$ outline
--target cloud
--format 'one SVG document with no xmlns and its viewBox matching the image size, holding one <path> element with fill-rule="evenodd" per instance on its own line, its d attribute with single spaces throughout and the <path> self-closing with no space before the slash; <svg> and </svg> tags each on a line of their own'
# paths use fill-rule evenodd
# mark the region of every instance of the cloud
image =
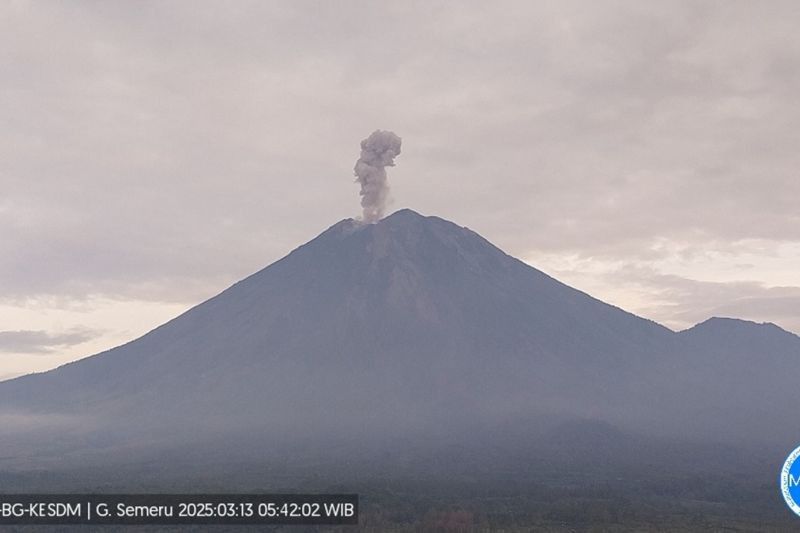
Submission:
<svg viewBox="0 0 800 533">
<path fill-rule="evenodd" d="M 651 268 L 627 266 L 605 276 L 607 283 L 623 283 L 640 288 L 650 295 L 649 303 L 637 309 L 639 313 L 680 329 L 696 324 L 714 316 L 742 318 L 757 321 L 768 321 L 800 334 L 800 287 L 771 287 L 759 282 L 747 281 L 721 282 L 695 280 L 680 276 L 660 273 Z"/>
<path fill-rule="evenodd" d="M 667 273 L 658 263 L 678 248 L 686 257 L 729 250 L 743 240 L 769 243 L 747 259 L 753 283 L 695 287 L 713 295 L 718 309 L 677 281 L 619 277 L 618 284 L 698 307 L 658 306 L 659 318 L 676 325 L 709 312 L 775 313 L 791 303 L 765 291 L 774 285 L 800 285 L 800 279 L 766 280 L 762 259 L 788 243 L 800 243 L 797 131 L 800 126 L 800 40 L 796 37 L 797 2 L 776 0 L 767 9 L 755 2 L 525 2 L 320 3 L 302 2 L 239 2 L 232 6 L 209 1 L 130 3 L 11 2 L 0 5 L 0 192 L 0 302 L 24 305 L 31 300 L 90 301 L 96 297 L 185 303 L 200 301 L 277 259 L 352 212 L 352 190 L 343 184 L 352 176 L 353 149 L 366 132 L 387 124 L 403 135 L 403 163 L 393 170 L 393 202 L 469 226 L 513 255 L 549 254 L 636 264 Z M 701 279 L 689 266 L 679 277 Z M 785 256 L 788 265 L 800 262 L 798 253 Z M 36 323 L 23 329 L 49 329 Z"/>
<path fill-rule="evenodd" d="M 800 47 L 792 20 L 797 8 L 793 2 L 773 2 L 769 11 L 751 3 L 700 4 L 682 1 L 644 9 L 638 2 L 615 2 L 613 8 L 583 2 L 555 4 L 508 2 L 500 9 L 491 4 L 382 4 L 253 3 L 222 9 L 214 2 L 151 3 L 144 10 L 128 4 L 5 3 L 0 32 L 5 97 L 0 103 L 5 128 L 0 129 L 2 199 L 0 203 L 0 275 L 5 297 L 50 294 L 138 294 L 148 285 L 150 298 L 191 301 L 203 284 L 221 287 L 275 259 L 350 212 L 351 198 L 342 181 L 351 174 L 352 146 L 379 122 L 402 130 L 409 149 L 396 202 L 470 225 L 515 254 L 532 249 L 609 255 L 637 254 L 658 239 L 703 243 L 746 238 L 800 241 L 800 216 L 793 201 L 800 193 L 796 172 L 800 159 L 793 141 L 800 117 L 794 98 L 800 88 Z M 303 206 L 285 202 L 288 197 L 303 198 Z"/>
<path fill-rule="evenodd" d="M 0 331 L 0 352 L 11 353 L 48 354 L 59 348 L 74 346 L 89 341 L 97 335 L 96 331 L 78 328 L 62 333 L 53 334 L 43 331 Z"/>
</svg>

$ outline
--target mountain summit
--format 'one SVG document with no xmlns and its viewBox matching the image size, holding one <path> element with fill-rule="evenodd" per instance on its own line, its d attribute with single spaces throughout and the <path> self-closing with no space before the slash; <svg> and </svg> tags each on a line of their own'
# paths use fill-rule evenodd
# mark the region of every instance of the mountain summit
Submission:
<svg viewBox="0 0 800 533">
<path fill-rule="evenodd" d="M 782 441 L 787 433 L 779 423 L 788 403 L 779 404 L 800 366 L 800 339 L 775 327 L 755 329 L 744 323 L 708 324 L 680 334 L 590 297 L 509 256 L 470 229 L 404 209 L 372 225 L 345 219 L 278 261 L 131 343 L 41 374 L 26 376 L 0 384 L 0 404 L 8 411 L 39 416 L 80 417 L 82 432 L 113 433 L 121 441 L 147 437 L 187 443 L 221 432 L 298 442 L 348 433 L 366 442 L 393 434 L 409 436 L 477 431 L 503 423 L 519 426 L 545 419 L 596 420 L 636 432 L 673 436 L 724 433 Z M 725 341 L 741 335 L 734 349 Z"/>
<path fill-rule="evenodd" d="M 493 379 L 553 382 L 577 372 L 589 381 L 597 381 L 596 370 L 630 368 L 671 338 L 670 330 L 601 302 L 563 284 L 509 256 L 472 231 L 436 217 L 426 217 L 405 208 L 373 225 L 344 219 L 277 262 L 131 343 L 43 374 L 24 377 L 5 384 L 0 391 L 8 402 L 58 409 L 106 409 L 114 398 L 140 397 L 141 401 L 177 394 L 176 400 L 222 405 L 288 385 L 293 391 L 307 379 L 325 379 L 343 386 L 358 375 L 359 389 L 380 383 L 383 394 L 406 394 L 411 398 L 432 397 L 487 384 Z"/>
</svg>

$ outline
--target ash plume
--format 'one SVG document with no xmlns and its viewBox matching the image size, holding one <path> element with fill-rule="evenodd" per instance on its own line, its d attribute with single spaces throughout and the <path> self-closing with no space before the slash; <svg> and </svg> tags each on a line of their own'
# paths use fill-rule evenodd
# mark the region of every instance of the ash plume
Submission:
<svg viewBox="0 0 800 533">
<path fill-rule="evenodd" d="M 364 222 L 371 223 L 377 222 L 384 215 L 389 189 L 386 170 L 386 166 L 394 166 L 394 160 L 401 152 L 401 138 L 391 131 L 377 130 L 361 142 L 361 154 L 354 167 L 355 181 L 359 183 L 361 187 L 360 191 Z"/>
</svg>

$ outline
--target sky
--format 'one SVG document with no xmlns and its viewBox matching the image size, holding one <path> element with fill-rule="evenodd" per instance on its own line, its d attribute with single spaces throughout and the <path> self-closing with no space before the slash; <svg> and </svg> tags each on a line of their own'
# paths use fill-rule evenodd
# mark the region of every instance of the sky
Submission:
<svg viewBox="0 0 800 533">
<path fill-rule="evenodd" d="M 377 128 L 395 131 L 403 140 L 402 153 L 389 173 L 391 210 L 407 207 L 470 227 L 509 253 L 591 295 L 680 331 L 714 315 L 772 322 L 800 334 L 800 34 L 800 3 L 793 1 L 500 1 L 494 2 L 244 1 L 33 2 L 14 0 L 0 4 L 0 379 L 53 367 L 133 339 L 276 260 L 341 219 L 361 213 L 353 169 L 361 141 Z"/>
</svg>

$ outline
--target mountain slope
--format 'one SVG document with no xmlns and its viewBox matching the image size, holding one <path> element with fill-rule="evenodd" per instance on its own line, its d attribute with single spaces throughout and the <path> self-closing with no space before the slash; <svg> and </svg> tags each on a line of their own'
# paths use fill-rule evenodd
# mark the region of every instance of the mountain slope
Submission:
<svg viewBox="0 0 800 533">
<path fill-rule="evenodd" d="M 434 217 L 426 218 L 405 209 L 374 225 L 361 225 L 349 219 L 341 222 L 279 261 L 132 343 L 44 374 L 26 377 L 4 384 L 0 391 L 7 402 L 62 408 L 76 402 L 106 401 L 108 395 L 116 396 L 175 386 L 174 379 L 182 379 L 188 387 L 219 386 L 223 374 L 266 364 L 312 365 L 357 365 L 353 370 L 380 363 L 444 363 L 448 357 L 476 364 L 496 364 L 503 359 L 537 360 L 542 364 L 578 363 L 594 367 L 621 366 L 671 336 L 668 330 L 589 297 L 504 254 L 475 233 Z M 44 386 L 51 391 L 52 399 L 37 392 L 24 393 Z"/>
<path fill-rule="evenodd" d="M 43 374 L 28 376 L 0 384 L 0 405 L 14 413 L 78 416 L 89 426 L 125 439 L 146 434 L 186 441 L 217 431 L 266 434 L 291 440 L 339 432 L 368 436 L 490 427 L 499 421 L 554 417 L 603 420 L 631 430 L 680 436 L 684 428 L 690 437 L 724 428 L 726 438 L 749 433 L 741 418 L 769 407 L 756 399 L 780 400 L 786 392 L 774 392 L 771 376 L 783 384 L 798 371 L 799 339 L 779 331 L 732 328 L 747 341 L 735 340 L 736 357 L 725 358 L 732 332 L 713 322 L 679 334 L 590 297 L 505 254 L 474 232 L 446 221 L 403 209 L 372 226 L 345 219 L 277 262 L 131 343 Z M 757 426 L 762 434 L 775 426 L 786 410 L 779 406 Z M 763 348 L 753 380 L 744 379 L 754 361 L 748 356 Z M 729 393 L 732 386 L 744 387 L 739 395 Z"/>
</svg>

